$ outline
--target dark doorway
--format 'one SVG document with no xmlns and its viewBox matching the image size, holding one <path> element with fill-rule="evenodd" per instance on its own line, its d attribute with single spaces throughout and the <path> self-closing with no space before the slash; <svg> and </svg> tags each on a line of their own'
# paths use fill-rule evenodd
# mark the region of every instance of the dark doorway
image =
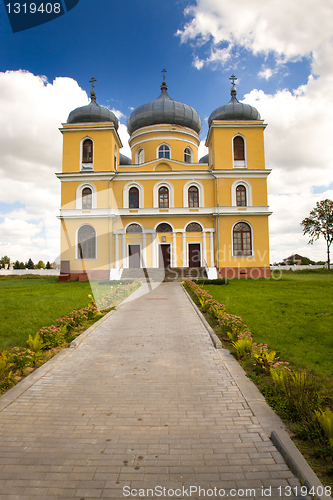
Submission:
<svg viewBox="0 0 333 500">
<path fill-rule="evenodd" d="M 129 268 L 140 268 L 140 245 L 135 245 L 131 244 L 128 248 L 129 248 Z"/>
<path fill-rule="evenodd" d="M 171 245 L 169 244 L 160 244 L 159 247 L 159 268 L 170 268 L 170 261 L 171 261 L 170 257 L 171 249 Z"/>
<path fill-rule="evenodd" d="M 201 256 L 200 243 L 196 244 L 192 243 L 188 245 L 188 253 L 189 267 L 201 267 Z"/>
</svg>

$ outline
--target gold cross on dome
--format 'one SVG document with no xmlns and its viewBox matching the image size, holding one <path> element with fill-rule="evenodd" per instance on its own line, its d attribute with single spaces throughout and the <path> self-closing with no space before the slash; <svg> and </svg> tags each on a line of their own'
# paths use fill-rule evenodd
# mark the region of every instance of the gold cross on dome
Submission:
<svg viewBox="0 0 333 500">
<path fill-rule="evenodd" d="M 95 86 L 94 88 L 94 84 L 97 80 L 92 76 L 91 80 L 88 82 L 92 84 L 92 90 L 94 90 Z"/>
<path fill-rule="evenodd" d="M 235 84 L 235 80 L 237 80 L 237 79 L 234 74 L 228 79 L 232 81 L 232 85 L 234 86 Z"/>
</svg>

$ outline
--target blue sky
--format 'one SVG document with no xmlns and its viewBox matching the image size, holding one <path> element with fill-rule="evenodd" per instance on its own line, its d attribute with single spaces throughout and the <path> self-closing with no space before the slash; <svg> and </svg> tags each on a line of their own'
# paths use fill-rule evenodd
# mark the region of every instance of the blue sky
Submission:
<svg viewBox="0 0 333 500">
<path fill-rule="evenodd" d="M 333 197 L 333 175 L 326 159 L 332 155 L 331 134 L 333 63 L 332 32 L 333 10 L 329 0 L 318 3 L 311 0 L 267 0 L 264 4 L 255 0 L 239 0 L 237 6 L 230 0 L 169 0 L 163 3 L 152 0 L 80 0 L 77 6 L 65 15 L 41 26 L 12 34 L 4 5 L 0 2 L 0 128 L 0 172 L 4 188 L 0 200 L 0 255 L 7 254 L 16 259 L 54 260 L 59 254 L 58 223 L 55 217 L 59 203 L 59 184 L 53 173 L 61 170 L 61 134 L 57 131 L 72 109 L 86 102 L 90 89 L 89 81 L 92 75 L 96 78 L 97 102 L 116 111 L 120 119 L 124 153 L 128 154 L 125 125 L 131 109 L 158 96 L 162 77 L 161 70 L 166 67 L 170 97 L 195 107 L 203 120 L 202 142 L 207 134 L 206 120 L 212 111 L 229 100 L 230 84 L 229 77 L 234 72 L 237 77 L 238 98 L 256 106 L 268 125 L 266 133 L 266 167 L 273 170 L 269 180 L 270 206 L 275 211 L 271 219 L 271 261 L 278 261 L 294 252 L 305 254 L 317 260 L 325 258 L 323 242 L 308 247 L 299 224 L 319 199 Z M 34 195 L 30 198 L 26 196 L 27 189 Z"/>
</svg>

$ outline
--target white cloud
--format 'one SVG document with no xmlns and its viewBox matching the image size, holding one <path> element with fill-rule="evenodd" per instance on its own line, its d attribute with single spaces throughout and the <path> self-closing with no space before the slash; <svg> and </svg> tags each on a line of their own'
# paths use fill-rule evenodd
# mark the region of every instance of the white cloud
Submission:
<svg viewBox="0 0 333 500">
<path fill-rule="evenodd" d="M 331 0 L 326 0 L 316 3 L 311 0 L 272 0 L 262 2 L 262 0 L 239 0 L 236 6 L 232 8 L 229 0 L 196 0 L 196 3 L 185 9 L 185 15 L 191 18 L 182 29 L 177 32 L 183 42 L 194 41 L 199 47 L 211 40 L 213 49 L 223 42 L 227 44 L 229 51 L 238 45 L 256 54 L 268 54 L 273 52 L 281 56 L 284 61 L 290 60 L 294 61 L 304 57 L 309 57 L 324 44 L 332 40 L 332 32 L 333 6 Z"/>
</svg>

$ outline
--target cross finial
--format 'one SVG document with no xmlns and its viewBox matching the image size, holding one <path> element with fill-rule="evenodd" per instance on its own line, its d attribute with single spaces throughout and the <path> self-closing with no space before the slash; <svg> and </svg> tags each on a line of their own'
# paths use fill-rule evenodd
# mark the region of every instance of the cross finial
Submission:
<svg viewBox="0 0 333 500">
<path fill-rule="evenodd" d="M 163 81 L 165 81 L 165 74 L 167 71 L 168 70 L 164 69 L 161 71 L 163 74 Z"/>
<path fill-rule="evenodd" d="M 234 86 L 235 84 L 235 80 L 237 80 L 237 79 L 234 74 L 228 79 L 232 81 L 232 85 Z"/>
<path fill-rule="evenodd" d="M 91 80 L 88 82 L 92 84 L 92 90 L 94 90 L 95 86 L 94 88 L 94 84 L 97 80 L 92 76 Z"/>
</svg>

